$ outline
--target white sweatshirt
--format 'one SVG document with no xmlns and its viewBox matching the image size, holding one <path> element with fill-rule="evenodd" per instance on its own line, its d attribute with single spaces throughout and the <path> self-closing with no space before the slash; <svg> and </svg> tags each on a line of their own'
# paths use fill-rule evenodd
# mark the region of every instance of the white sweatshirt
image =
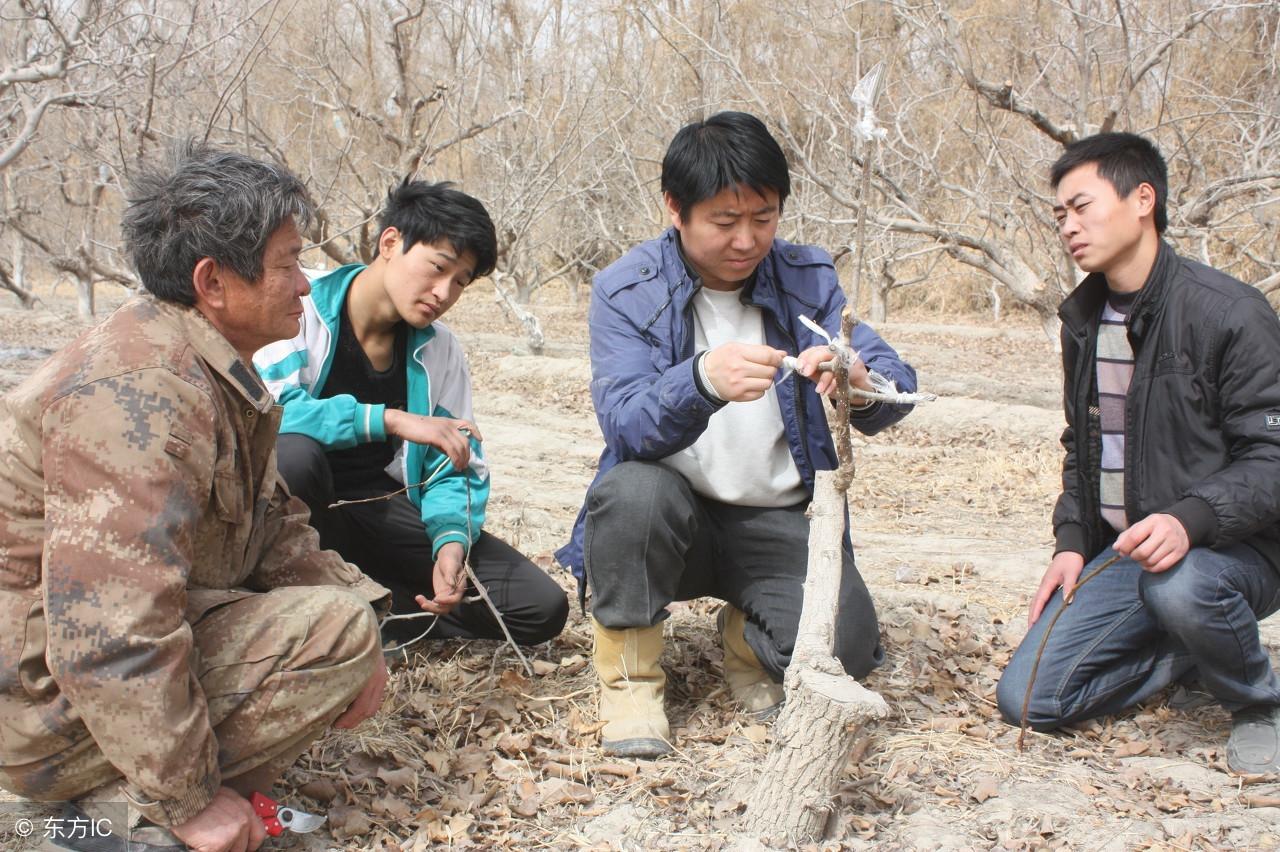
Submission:
<svg viewBox="0 0 1280 852">
<path fill-rule="evenodd" d="M 790 506 L 809 498 L 787 444 L 775 388 L 771 387 L 765 395 L 752 402 L 730 402 L 711 416 L 706 430 L 693 445 L 660 461 L 684 476 L 699 495 L 730 504 L 766 507 Z M 711 290 L 703 286 L 692 299 L 696 350 L 700 352 L 728 343 L 766 344 L 762 309 L 740 302 L 740 290 L 729 292 Z"/>
</svg>

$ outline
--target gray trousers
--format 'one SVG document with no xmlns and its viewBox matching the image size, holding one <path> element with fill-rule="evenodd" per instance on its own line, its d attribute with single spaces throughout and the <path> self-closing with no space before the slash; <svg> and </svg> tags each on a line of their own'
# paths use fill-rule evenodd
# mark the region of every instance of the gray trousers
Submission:
<svg viewBox="0 0 1280 852">
<path fill-rule="evenodd" d="M 804 513 L 807 504 L 779 508 L 730 505 L 696 495 L 683 476 L 656 462 L 625 462 L 608 471 L 588 493 L 584 544 L 587 581 L 592 594 L 592 615 L 606 628 L 650 627 L 667 617 L 666 604 L 710 595 L 728 602 L 747 614 L 745 638 L 766 670 L 780 683 L 795 644 L 808 556 L 809 522 Z M 834 652 L 849 674 L 860 679 L 884 660 L 874 606 L 846 541 Z"/>
</svg>

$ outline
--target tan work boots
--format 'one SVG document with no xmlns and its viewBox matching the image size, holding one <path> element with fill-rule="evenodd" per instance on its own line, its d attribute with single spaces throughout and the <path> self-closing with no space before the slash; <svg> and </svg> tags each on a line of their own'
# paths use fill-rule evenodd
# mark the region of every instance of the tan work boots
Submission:
<svg viewBox="0 0 1280 852">
<path fill-rule="evenodd" d="M 665 674 L 659 662 L 664 644 L 662 623 L 644 628 L 611 629 L 605 627 L 593 618 L 594 637 L 594 666 L 600 682 L 599 718 L 607 723 L 601 732 L 601 744 L 605 753 L 624 757 L 653 758 L 672 752 L 669 724 L 664 711 Z"/>
<path fill-rule="evenodd" d="M 609 629 L 593 618 L 595 670 L 600 681 L 599 718 L 606 723 L 601 732 L 601 746 L 606 754 L 636 758 L 655 758 L 671 752 L 670 727 L 663 706 L 666 678 L 659 661 L 664 647 L 662 623 L 644 628 Z M 745 711 L 757 719 L 767 719 L 777 712 L 784 697 L 783 687 L 772 680 L 744 638 L 746 615 L 727 603 L 720 611 L 717 621 L 724 648 L 724 675 L 732 694 Z"/>
<path fill-rule="evenodd" d="M 745 639 L 744 632 L 746 617 L 742 611 L 726 603 L 717 615 L 717 625 L 721 636 L 724 653 L 724 675 L 731 692 L 746 712 L 757 719 L 767 719 L 776 713 L 785 697 L 783 687 L 772 680 Z"/>
</svg>

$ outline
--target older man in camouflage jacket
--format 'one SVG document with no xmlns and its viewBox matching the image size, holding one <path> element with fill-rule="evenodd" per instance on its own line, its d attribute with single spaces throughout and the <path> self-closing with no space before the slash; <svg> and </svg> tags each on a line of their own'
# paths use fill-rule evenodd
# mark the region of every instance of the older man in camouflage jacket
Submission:
<svg viewBox="0 0 1280 852">
<path fill-rule="evenodd" d="M 279 411 L 249 365 L 258 347 L 296 334 L 307 283 L 297 264 L 310 203 L 299 181 L 282 168 L 201 146 L 185 145 L 165 168 L 146 171 L 135 181 L 124 223 L 125 244 L 149 294 L 131 301 L 56 355 L 0 401 L 0 787 L 39 801 L 75 799 L 114 783 L 145 820 L 195 849 L 254 849 L 264 830 L 243 796 L 268 786 L 328 725 L 354 726 L 377 711 L 386 677 L 372 604 L 388 593 L 331 551 L 320 551 L 304 507 L 279 485 L 274 452 Z"/>
</svg>

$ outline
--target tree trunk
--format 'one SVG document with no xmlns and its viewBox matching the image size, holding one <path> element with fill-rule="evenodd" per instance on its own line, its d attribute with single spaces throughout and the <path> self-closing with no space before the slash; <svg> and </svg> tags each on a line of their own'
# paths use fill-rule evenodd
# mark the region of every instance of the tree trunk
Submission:
<svg viewBox="0 0 1280 852">
<path fill-rule="evenodd" d="M 750 834 L 795 845 L 820 841 L 834 809 L 834 792 L 860 727 L 868 720 L 887 716 L 888 708 L 882 697 L 858 684 L 832 655 L 842 563 L 842 544 L 846 516 L 844 495 L 836 489 L 836 471 L 818 471 L 814 498 L 810 506 L 809 553 L 802 610 L 794 652 L 785 677 L 786 702 L 776 724 L 774 744 L 748 798 L 743 828 Z"/>
<path fill-rule="evenodd" d="M 502 284 L 501 278 L 506 276 L 495 272 L 493 279 L 494 287 L 499 302 L 513 314 L 525 329 L 530 349 L 533 354 L 541 354 L 544 349 L 545 339 L 538 317 L 524 307 L 518 300 L 511 297 Z"/>
<path fill-rule="evenodd" d="M 796 846 L 820 841 L 836 808 L 834 794 L 859 731 L 867 720 L 886 716 L 889 710 L 883 699 L 845 674 L 838 676 L 805 667 L 787 687 L 786 703 L 775 729 L 775 744 L 761 770 L 761 779 L 747 801 L 746 829 L 749 833 Z"/>
<path fill-rule="evenodd" d="M 869 321 L 874 324 L 879 324 L 885 322 L 887 315 L 888 290 L 892 283 L 882 278 L 871 287 L 871 298 L 869 314 Z"/>
<path fill-rule="evenodd" d="M 77 277 L 76 285 L 77 289 L 77 308 L 78 316 L 82 319 L 88 320 L 93 318 L 95 310 L 95 302 L 94 283 L 92 273 L 87 271 Z"/>
</svg>

